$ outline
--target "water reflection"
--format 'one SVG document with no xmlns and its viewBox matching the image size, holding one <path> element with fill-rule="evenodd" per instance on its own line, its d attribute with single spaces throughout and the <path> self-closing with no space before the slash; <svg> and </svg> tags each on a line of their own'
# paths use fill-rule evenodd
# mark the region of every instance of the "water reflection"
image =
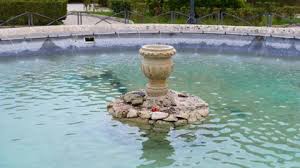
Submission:
<svg viewBox="0 0 300 168">
<path fill-rule="evenodd" d="M 116 76 L 112 70 L 98 67 L 96 66 L 86 66 L 79 69 L 79 71 L 80 77 L 85 80 L 88 81 L 89 81 L 96 85 L 95 86 L 99 85 L 102 79 L 103 84 L 108 82 L 111 86 L 112 87 L 118 90 L 120 93 L 124 94 L 127 92 L 127 88 L 122 84 L 120 79 Z"/>
<path fill-rule="evenodd" d="M 156 128 L 147 124 L 143 122 L 139 122 L 135 120 L 130 120 L 124 119 L 120 120 L 116 119 L 112 119 L 114 120 L 130 126 L 138 128 L 141 133 L 140 135 L 145 139 L 147 139 L 142 142 L 142 154 L 140 158 L 138 158 L 144 162 L 140 165 L 136 167 L 139 168 L 150 168 L 163 167 L 172 165 L 175 161 L 172 157 L 174 155 L 175 151 L 174 147 L 172 146 L 170 141 L 168 140 L 170 136 L 169 133 L 170 132 L 169 128 Z"/>
<path fill-rule="evenodd" d="M 142 147 L 143 153 L 140 159 L 145 161 L 143 164 L 138 166 L 138 168 L 146 168 L 163 167 L 171 165 L 175 162 L 175 160 L 171 158 L 175 151 L 171 143 L 167 138 L 168 136 L 168 132 L 162 132 L 150 129 L 151 130 L 145 130 L 143 135 L 148 138 L 147 140 L 142 143 L 143 149 Z"/>
</svg>

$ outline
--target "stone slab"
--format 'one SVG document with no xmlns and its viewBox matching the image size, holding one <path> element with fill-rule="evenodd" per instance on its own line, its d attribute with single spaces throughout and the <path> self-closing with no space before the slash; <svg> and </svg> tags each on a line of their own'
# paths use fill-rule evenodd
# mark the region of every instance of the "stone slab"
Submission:
<svg viewBox="0 0 300 168">
<path fill-rule="evenodd" d="M 6 28 L 0 29 L 0 40 L 10 40 L 28 38 L 39 38 L 51 36 L 61 36 L 80 35 L 108 33 L 155 33 L 159 32 L 172 33 L 203 33 L 207 34 L 211 33 L 216 34 L 224 34 L 247 35 L 251 35 L 268 37 L 270 36 L 277 37 L 296 38 L 300 38 L 300 28 L 296 27 L 280 28 L 272 27 L 262 27 L 240 26 L 233 26 L 211 25 L 196 25 L 180 24 L 182 25 L 174 24 L 112 24 L 108 25 L 76 25 L 46 26 L 29 27 L 13 28 Z"/>
</svg>

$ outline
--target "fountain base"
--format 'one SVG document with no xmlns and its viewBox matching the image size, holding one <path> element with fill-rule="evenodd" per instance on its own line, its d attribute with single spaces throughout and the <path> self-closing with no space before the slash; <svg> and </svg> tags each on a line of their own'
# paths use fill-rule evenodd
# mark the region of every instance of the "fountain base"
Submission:
<svg viewBox="0 0 300 168">
<path fill-rule="evenodd" d="M 176 127 L 185 125 L 199 121 L 204 120 L 204 118 L 208 116 L 209 110 L 207 103 L 201 99 L 195 96 L 170 90 L 168 92 L 165 96 L 156 97 L 152 97 L 148 96 L 144 90 L 140 90 L 127 93 L 114 101 L 108 104 L 107 108 L 109 113 L 115 118 L 128 120 L 145 124 L 153 125 L 155 127 Z"/>
</svg>

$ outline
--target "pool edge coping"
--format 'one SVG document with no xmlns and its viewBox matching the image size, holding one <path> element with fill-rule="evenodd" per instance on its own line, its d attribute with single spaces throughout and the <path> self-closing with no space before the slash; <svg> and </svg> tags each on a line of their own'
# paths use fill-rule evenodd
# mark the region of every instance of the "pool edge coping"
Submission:
<svg viewBox="0 0 300 168">
<path fill-rule="evenodd" d="M 288 28 L 261 27 L 239 26 L 208 25 L 193 25 L 183 24 L 179 25 L 173 24 L 112 24 L 110 25 L 78 25 L 46 26 L 29 27 L 15 28 L 8 28 L 0 29 L 0 41 L 14 40 L 29 39 L 36 39 L 54 37 L 88 36 L 90 35 L 113 34 L 149 34 L 153 33 L 158 34 L 205 34 L 228 35 L 253 36 L 270 37 L 274 37 L 290 39 L 300 39 L 300 28 L 296 27 Z"/>
</svg>

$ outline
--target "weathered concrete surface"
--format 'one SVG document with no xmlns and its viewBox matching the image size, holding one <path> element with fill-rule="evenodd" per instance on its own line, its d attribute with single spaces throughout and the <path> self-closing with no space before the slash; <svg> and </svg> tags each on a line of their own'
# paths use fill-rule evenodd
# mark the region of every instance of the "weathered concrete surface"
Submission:
<svg viewBox="0 0 300 168">
<path fill-rule="evenodd" d="M 280 28 L 258 27 L 234 26 L 228 26 L 206 25 L 183 25 L 161 24 L 116 24 L 108 25 L 88 25 L 56 26 L 30 27 L 14 28 L 10 28 L 0 29 L 0 40 L 8 40 L 30 38 L 35 38 L 54 37 L 59 36 L 82 35 L 100 34 L 107 33 L 154 33 L 158 32 L 167 33 L 187 33 L 224 34 L 247 35 L 270 37 L 295 38 L 300 39 L 300 28 Z"/>
<path fill-rule="evenodd" d="M 18 55 L 22 56 L 26 55 L 51 53 L 64 51 L 69 53 L 73 49 L 100 49 L 116 47 L 132 48 L 147 44 L 166 44 L 176 46 L 176 48 L 197 48 L 203 50 L 211 50 L 223 53 L 225 52 L 244 53 L 253 55 L 280 56 L 284 57 L 289 56 L 296 57 L 300 56 L 300 28 L 278 28 L 256 27 L 213 26 L 193 25 L 171 25 L 143 24 L 139 25 L 133 24 L 128 25 L 122 24 L 115 24 L 113 25 L 105 25 L 93 26 L 89 25 L 79 26 L 60 26 L 38 27 L 0 29 L 0 56 L 11 56 Z M 93 42 L 86 42 L 84 37 L 92 37 L 96 40 Z"/>
</svg>

